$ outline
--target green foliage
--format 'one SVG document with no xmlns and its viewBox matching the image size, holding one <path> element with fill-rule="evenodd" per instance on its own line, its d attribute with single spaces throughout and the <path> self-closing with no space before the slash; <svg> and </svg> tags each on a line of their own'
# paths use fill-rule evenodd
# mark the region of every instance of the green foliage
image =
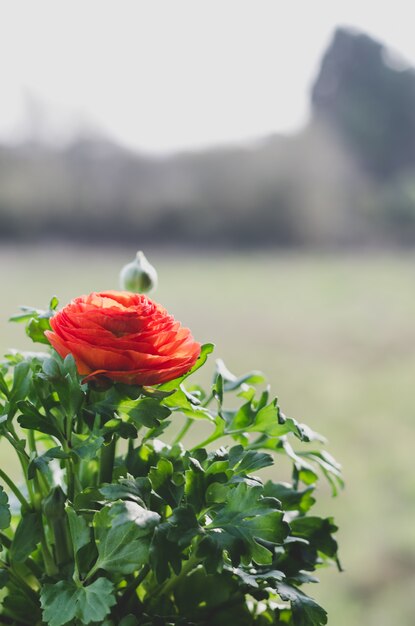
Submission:
<svg viewBox="0 0 415 626">
<path fill-rule="evenodd" d="M 21 307 L 22 313 L 12 317 L 10 321 L 22 323 L 25 323 L 26 335 L 31 338 L 33 342 L 46 344 L 49 345 L 49 342 L 45 336 L 44 332 L 51 329 L 49 320 L 54 314 L 59 303 L 57 298 L 55 296 L 50 300 L 49 309 L 46 311 L 24 306 Z"/>
<path fill-rule="evenodd" d="M 153 532 L 160 519 L 159 513 L 148 510 L 136 503 L 128 501 L 123 502 L 119 501 L 104 507 L 94 515 L 93 523 L 96 543 L 98 552 L 98 558 L 94 566 L 93 570 L 103 569 L 109 572 L 125 574 L 130 574 L 142 567 L 148 560 L 150 543 Z"/>
<path fill-rule="evenodd" d="M 284 415 L 259 372 L 235 376 L 218 360 L 210 390 L 187 380 L 205 363 L 214 346 L 207 344 L 192 371 L 176 380 L 151 388 L 115 384 L 102 388 L 84 385 L 71 356 L 63 360 L 55 354 L 13 354 L 0 369 L 1 433 L 15 450 L 24 470 L 25 487 L 20 488 L 3 472 L 4 489 L 0 486 L 0 524 L 5 569 L 0 570 L 0 582 L 4 588 L 3 615 L 17 624 L 44 624 L 54 626 L 98 624 L 132 626 L 176 625 L 221 626 L 225 624 L 319 626 L 327 624 L 326 612 L 300 588 L 314 579 L 315 568 L 337 561 L 334 521 L 308 514 L 315 501 L 316 482 L 326 476 L 334 491 L 342 484 L 339 465 L 320 448 L 323 438 L 306 426 Z M 292 482 L 262 481 L 261 470 L 271 467 L 282 454 L 292 465 Z M 206 439 L 187 451 L 181 443 L 182 436 L 202 419 L 211 430 Z M 172 442 L 160 440 L 170 420 L 185 419 L 185 426 Z M 17 498 L 20 511 L 11 517 L 7 489 Z M 127 447 L 118 445 L 122 438 L 128 441 Z"/>
<path fill-rule="evenodd" d="M 62 580 L 53 585 L 47 583 L 43 587 L 40 600 L 43 611 L 43 619 L 49 626 L 60 626 L 71 623 L 76 617 L 81 624 L 89 624 L 93 622 L 102 622 L 116 601 L 113 584 L 107 578 L 99 578 L 88 586 L 80 586 L 71 581 Z"/>
</svg>

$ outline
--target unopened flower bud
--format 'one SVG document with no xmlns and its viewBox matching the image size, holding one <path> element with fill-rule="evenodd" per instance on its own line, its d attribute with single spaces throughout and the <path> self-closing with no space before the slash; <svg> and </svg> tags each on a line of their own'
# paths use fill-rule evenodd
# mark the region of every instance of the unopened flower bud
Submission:
<svg viewBox="0 0 415 626">
<path fill-rule="evenodd" d="M 125 290 L 136 293 L 146 293 L 156 288 L 158 280 L 156 270 L 148 261 L 142 251 L 138 251 L 135 260 L 123 267 L 120 273 L 120 284 L 122 289 Z"/>
<path fill-rule="evenodd" d="M 54 521 L 65 516 L 65 505 L 66 497 L 60 486 L 55 486 L 52 490 L 47 497 L 43 500 L 43 511 L 46 516 L 49 520 Z"/>
</svg>

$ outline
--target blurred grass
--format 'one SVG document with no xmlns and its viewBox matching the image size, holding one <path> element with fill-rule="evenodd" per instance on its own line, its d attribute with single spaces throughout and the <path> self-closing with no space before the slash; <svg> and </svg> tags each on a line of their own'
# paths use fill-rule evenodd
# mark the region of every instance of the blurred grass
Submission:
<svg viewBox="0 0 415 626">
<path fill-rule="evenodd" d="M 217 346 L 216 352 L 236 374 L 253 368 L 265 370 L 285 412 L 305 422 L 330 438 L 329 450 L 343 463 L 347 487 L 338 499 L 332 500 L 326 488 L 322 488 L 320 511 L 334 516 L 339 525 L 340 556 L 346 572 L 340 575 L 333 570 L 321 572 L 322 584 L 308 590 L 328 608 L 330 626 L 361 624 L 365 626 L 413 626 L 415 573 L 415 474 L 413 470 L 414 421 L 412 388 L 415 369 L 415 257 L 409 254 L 364 256 L 298 255 L 211 255 L 196 253 L 192 256 L 145 250 L 159 272 L 160 286 L 155 296 L 202 341 L 213 340 Z M 118 287 L 118 270 L 133 254 L 133 250 L 117 251 L 53 247 L 41 250 L 8 247 L 0 250 L 1 305 L 0 346 L 2 352 L 11 347 L 33 349 L 25 339 L 22 327 L 5 323 L 21 303 L 44 308 L 55 293 L 63 304 L 80 293 Z M 1 464 L 13 464 L 6 450 L 1 449 Z"/>
</svg>

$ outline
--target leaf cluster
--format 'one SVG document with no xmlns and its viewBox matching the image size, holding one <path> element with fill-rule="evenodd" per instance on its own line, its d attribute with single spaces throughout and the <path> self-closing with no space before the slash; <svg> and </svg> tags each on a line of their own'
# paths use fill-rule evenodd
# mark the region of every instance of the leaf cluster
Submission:
<svg viewBox="0 0 415 626">
<path fill-rule="evenodd" d="M 192 382 L 194 373 L 205 363 L 214 346 L 206 343 L 193 371 L 173 381 L 151 388 L 113 384 L 103 389 L 83 384 L 71 355 L 63 360 L 55 353 L 13 353 L 0 365 L 0 435 L 14 448 L 22 467 L 22 485 L 16 485 L 7 474 L 7 468 L 0 469 L 0 569 L 1 604 L 0 623 L 18 626 L 41 624 L 52 626 L 101 624 L 108 626 L 220 626 L 224 624 L 318 626 L 327 624 L 327 614 L 303 589 L 303 585 L 317 580 L 313 574 L 318 567 L 337 561 L 334 521 L 311 514 L 318 479 L 325 475 L 335 494 L 342 482 L 339 466 L 333 458 L 321 449 L 322 437 L 294 419 L 284 415 L 260 373 L 254 372 L 238 377 L 230 373 L 222 361 L 217 361 L 210 390 Z M 29 332 L 36 341 L 43 332 L 56 305 L 53 300 L 48 313 L 25 311 Z M 269 468 L 284 458 L 292 465 L 292 479 L 288 483 L 262 478 L 277 473 Z M 209 436 L 188 450 L 182 442 L 191 428 L 196 433 L 201 420 L 210 426 Z M 169 423 L 185 423 L 173 438 Z"/>
</svg>

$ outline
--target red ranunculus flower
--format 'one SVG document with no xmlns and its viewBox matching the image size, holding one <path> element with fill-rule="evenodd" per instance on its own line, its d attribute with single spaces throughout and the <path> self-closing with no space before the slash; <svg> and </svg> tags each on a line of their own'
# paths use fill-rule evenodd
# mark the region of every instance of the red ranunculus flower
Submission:
<svg viewBox="0 0 415 626">
<path fill-rule="evenodd" d="M 189 329 L 183 327 L 160 305 L 154 302 L 144 295 L 125 292 L 109 291 L 76 298 L 53 317 L 50 322 L 53 330 L 45 333 L 55 350 L 63 357 L 71 353 L 74 357 L 79 373 L 86 376 L 86 380 L 103 377 L 119 382 L 142 385 L 154 385 L 171 380 L 189 371 L 196 361 L 200 353 L 200 344 L 194 341 Z"/>
</svg>

